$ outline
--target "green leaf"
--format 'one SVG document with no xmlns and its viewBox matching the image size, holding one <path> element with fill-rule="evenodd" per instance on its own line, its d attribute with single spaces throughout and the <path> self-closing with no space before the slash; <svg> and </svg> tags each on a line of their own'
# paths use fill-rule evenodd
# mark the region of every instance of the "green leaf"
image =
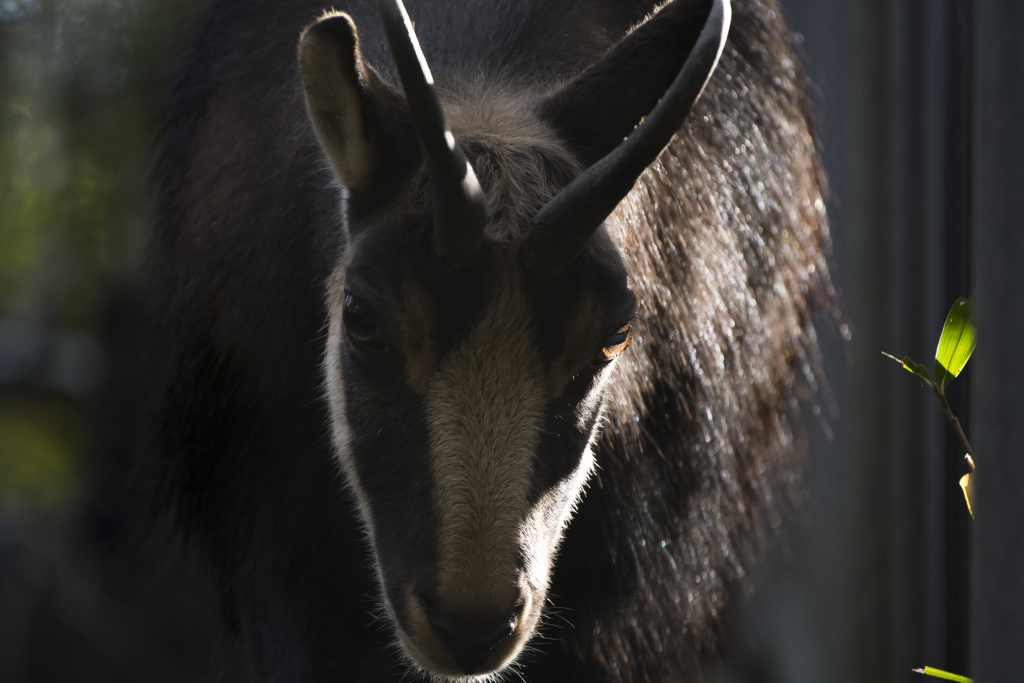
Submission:
<svg viewBox="0 0 1024 683">
<path fill-rule="evenodd" d="M 935 371 L 936 383 L 943 387 L 959 375 L 975 348 L 976 342 L 975 329 L 971 321 L 972 305 L 969 299 L 959 298 L 953 305 L 946 319 L 936 351 L 935 362 Z"/>
<path fill-rule="evenodd" d="M 902 360 L 902 366 L 909 371 L 925 380 L 927 382 L 931 383 L 931 378 L 928 373 L 927 369 L 924 365 L 915 363 L 909 356 L 905 356 Z"/>
<path fill-rule="evenodd" d="M 914 669 L 911 671 L 948 680 L 955 681 L 958 683 L 973 683 L 972 679 L 966 677 L 941 670 L 927 666 L 921 669 Z"/>
</svg>

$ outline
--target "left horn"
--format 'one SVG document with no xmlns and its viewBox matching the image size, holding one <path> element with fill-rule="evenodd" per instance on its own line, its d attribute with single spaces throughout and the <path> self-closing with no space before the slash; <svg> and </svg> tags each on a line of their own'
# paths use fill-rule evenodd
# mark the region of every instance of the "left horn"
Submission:
<svg viewBox="0 0 1024 683">
<path fill-rule="evenodd" d="M 703 90 L 715 68 L 725 44 L 731 19 L 730 0 L 713 0 L 711 11 L 697 40 L 671 85 L 643 122 L 618 146 L 579 175 L 535 215 L 532 227 L 523 248 L 523 257 L 529 270 L 541 280 L 551 280 L 565 270 L 596 230 L 632 188 L 637 179 L 667 146 Z M 606 66 L 600 62 L 596 66 L 599 70 Z M 642 25 L 635 33 L 645 30 Z"/>
<path fill-rule="evenodd" d="M 442 108 L 433 85 L 433 80 L 407 13 L 401 0 L 378 0 L 386 34 L 409 105 L 414 125 L 424 150 L 428 175 L 432 190 L 434 221 L 434 245 L 437 252 L 449 267 L 462 270 L 473 262 L 481 244 L 487 211 L 486 199 L 471 165 L 446 124 Z"/>
</svg>

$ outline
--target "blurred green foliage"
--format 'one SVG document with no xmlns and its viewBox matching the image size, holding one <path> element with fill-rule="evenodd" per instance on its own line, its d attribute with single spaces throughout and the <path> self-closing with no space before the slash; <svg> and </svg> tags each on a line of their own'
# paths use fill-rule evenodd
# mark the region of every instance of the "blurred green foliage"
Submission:
<svg viewBox="0 0 1024 683">
<path fill-rule="evenodd" d="M 97 335 L 111 294 L 140 284 L 153 195 L 148 182 L 159 138 L 159 116 L 175 56 L 185 48 L 195 19 L 207 4 L 199 0 L 0 0 L 0 322 L 16 321 L 49 330 L 69 330 Z M 5 384 L 0 371 L 0 516 L 18 501 L 57 505 L 68 502 L 83 472 L 78 462 L 88 445 L 87 421 L 81 417 L 91 397 L 69 397 L 26 381 Z"/>
<path fill-rule="evenodd" d="M 51 400 L 33 401 L 0 400 L 0 499 L 3 503 L 0 515 L 44 511 L 64 511 L 74 503 L 80 491 L 80 463 L 72 455 L 81 450 L 83 431 L 80 415 L 64 402 Z"/>
<path fill-rule="evenodd" d="M 159 112 L 173 58 L 188 34 L 189 19 L 201 4 L 192 0 L 0 0 L 0 309 L 0 313 L 38 321 L 90 326 L 101 311 L 105 287 L 135 277 L 146 238 L 148 220 L 147 179 L 158 136 Z"/>
</svg>

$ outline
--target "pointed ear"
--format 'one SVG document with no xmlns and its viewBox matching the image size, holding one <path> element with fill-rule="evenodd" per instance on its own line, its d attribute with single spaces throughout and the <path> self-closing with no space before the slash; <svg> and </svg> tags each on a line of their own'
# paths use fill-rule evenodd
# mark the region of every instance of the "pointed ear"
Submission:
<svg viewBox="0 0 1024 683">
<path fill-rule="evenodd" d="M 670 86 L 694 47 L 709 16 L 712 4 L 711 0 L 673 0 L 624 37 L 616 46 L 575 78 L 541 102 L 539 108 L 540 116 L 554 126 L 562 138 L 587 166 L 594 164 L 621 143 L 654 107 Z"/>
<path fill-rule="evenodd" d="M 389 122 L 402 106 L 399 97 L 362 58 L 355 25 L 347 14 L 330 12 L 304 30 L 299 40 L 298 57 L 308 114 L 321 145 L 334 169 L 344 185 L 351 190 L 359 191 L 368 187 L 382 165 L 389 147 Z"/>
</svg>

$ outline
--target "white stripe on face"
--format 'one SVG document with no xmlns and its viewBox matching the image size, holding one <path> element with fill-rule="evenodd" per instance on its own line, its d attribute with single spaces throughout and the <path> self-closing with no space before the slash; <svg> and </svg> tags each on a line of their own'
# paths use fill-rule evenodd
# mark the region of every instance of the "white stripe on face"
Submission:
<svg viewBox="0 0 1024 683">
<path fill-rule="evenodd" d="M 431 440 L 430 447 L 440 525 L 438 533 L 436 598 L 443 610 L 467 614 L 491 615 L 510 612 L 519 596 L 517 561 L 520 552 L 519 528 L 527 513 L 527 494 L 546 396 L 546 380 L 530 332 L 528 311 L 514 273 L 500 287 L 481 322 L 446 360 L 430 383 L 426 402 Z"/>
<path fill-rule="evenodd" d="M 355 496 L 361 519 L 372 537 L 373 524 L 369 506 L 365 492 L 359 484 L 357 472 L 351 451 L 351 434 L 346 411 L 341 354 L 344 336 L 344 329 L 342 319 L 345 285 L 345 262 L 336 267 L 328 282 L 328 305 L 329 323 L 324 362 L 326 391 L 331 411 L 332 425 L 332 432 L 336 456 L 346 477 L 347 482 Z"/>
</svg>

